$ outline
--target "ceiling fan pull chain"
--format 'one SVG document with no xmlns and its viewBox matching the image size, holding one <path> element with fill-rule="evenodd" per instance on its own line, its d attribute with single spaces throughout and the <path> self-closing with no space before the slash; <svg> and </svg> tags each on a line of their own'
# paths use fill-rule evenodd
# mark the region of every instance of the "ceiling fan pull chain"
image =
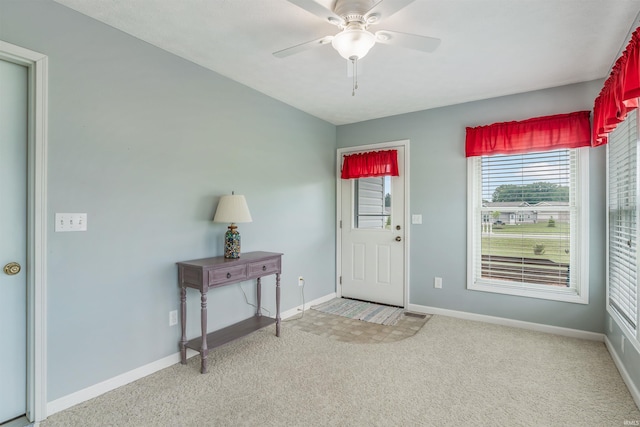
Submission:
<svg viewBox="0 0 640 427">
<path fill-rule="evenodd" d="M 355 78 L 356 84 L 356 90 L 358 90 L 358 58 L 353 62 L 355 62 L 353 65 L 354 70 L 353 77 Z"/>
<path fill-rule="evenodd" d="M 357 74 L 357 57 L 356 57 L 351 58 L 351 59 L 353 66 L 353 81 L 352 92 L 352 96 L 355 96 L 355 90 L 358 89 Z"/>
</svg>

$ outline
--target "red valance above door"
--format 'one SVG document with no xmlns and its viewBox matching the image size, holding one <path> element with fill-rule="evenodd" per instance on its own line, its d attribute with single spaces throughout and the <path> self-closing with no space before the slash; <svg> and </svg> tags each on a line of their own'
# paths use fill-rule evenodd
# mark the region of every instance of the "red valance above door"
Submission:
<svg viewBox="0 0 640 427">
<path fill-rule="evenodd" d="M 343 161 L 341 179 L 349 179 L 367 177 L 392 176 L 399 176 L 397 156 L 397 150 L 386 150 L 384 151 L 374 151 L 347 155 L 343 156 Z"/>
</svg>

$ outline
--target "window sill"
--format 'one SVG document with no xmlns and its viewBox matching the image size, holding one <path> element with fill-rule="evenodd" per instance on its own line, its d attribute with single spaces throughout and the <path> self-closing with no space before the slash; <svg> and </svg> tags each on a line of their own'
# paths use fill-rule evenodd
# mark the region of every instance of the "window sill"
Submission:
<svg viewBox="0 0 640 427">
<path fill-rule="evenodd" d="M 467 289 L 471 290 L 502 294 L 532 298 L 549 300 L 581 304 L 588 304 L 588 296 L 582 295 L 572 288 L 555 288 L 551 289 L 538 286 L 519 284 L 514 282 L 508 283 L 498 283 L 493 281 L 481 280 L 483 281 L 471 282 L 468 284 Z"/>
</svg>

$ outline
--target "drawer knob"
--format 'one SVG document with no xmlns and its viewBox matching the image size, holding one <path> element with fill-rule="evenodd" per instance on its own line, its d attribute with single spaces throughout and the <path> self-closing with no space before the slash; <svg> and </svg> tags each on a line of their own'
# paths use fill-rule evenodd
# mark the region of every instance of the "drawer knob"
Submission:
<svg viewBox="0 0 640 427">
<path fill-rule="evenodd" d="M 263 265 L 262 270 L 265 271 L 266 271 L 266 267 L 267 266 Z"/>
<path fill-rule="evenodd" d="M 231 276 L 231 273 L 228 272 L 226 276 L 228 278 L 232 277 Z"/>
</svg>

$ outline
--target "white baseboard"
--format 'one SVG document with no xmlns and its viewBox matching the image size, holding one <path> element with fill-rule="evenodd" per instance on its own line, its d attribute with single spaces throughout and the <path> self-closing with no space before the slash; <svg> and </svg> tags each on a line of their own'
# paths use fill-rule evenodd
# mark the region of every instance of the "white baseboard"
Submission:
<svg viewBox="0 0 640 427">
<path fill-rule="evenodd" d="M 604 334 L 580 330 L 535 323 L 472 313 L 419 305 L 409 304 L 408 310 L 419 313 L 440 315 L 469 320 L 495 324 L 547 333 L 563 336 L 590 340 L 604 342 Z"/>
<path fill-rule="evenodd" d="M 307 310 L 311 307 L 320 304 L 337 297 L 335 292 L 316 299 L 308 303 L 304 303 L 304 308 L 302 305 L 293 308 L 280 314 L 282 319 L 287 319 L 301 313 L 302 310 Z"/>
<path fill-rule="evenodd" d="M 151 374 L 181 361 L 178 353 L 172 355 L 117 376 L 110 379 L 52 401 L 47 403 L 47 416 L 51 415 L 98 396 Z"/>
<path fill-rule="evenodd" d="M 634 383 L 624 365 L 621 359 L 617 353 L 614 346 L 605 334 L 604 341 L 606 346 L 622 378 L 630 392 L 631 395 L 640 410 L 640 392 Z"/>
<path fill-rule="evenodd" d="M 159 371 L 180 362 L 180 353 L 178 352 L 164 358 L 132 370 L 102 382 L 70 394 L 58 399 L 48 402 L 47 407 L 47 416 L 51 415 L 96 397 Z M 187 359 L 200 353 L 187 348 Z"/>
<path fill-rule="evenodd" d="M 70 394 L 47 403 L 47 416 L 54 414 L 118 388 L 173 365 L 180 362 L 180 353 L 178 352 L 164 358 L 132 370 L 102 382 Z M 308 309 L 312 306 L 325 302 L 336 297 L 336 293 L 333 293 L 304 304 L 304 310 Z M 281 318 L 286 319 L 300 313 L 303 308 L 302 305 L 281 313 Z M 187 359 L 200 353 L 191 349 L 187 349 Z"/>
</svg>

